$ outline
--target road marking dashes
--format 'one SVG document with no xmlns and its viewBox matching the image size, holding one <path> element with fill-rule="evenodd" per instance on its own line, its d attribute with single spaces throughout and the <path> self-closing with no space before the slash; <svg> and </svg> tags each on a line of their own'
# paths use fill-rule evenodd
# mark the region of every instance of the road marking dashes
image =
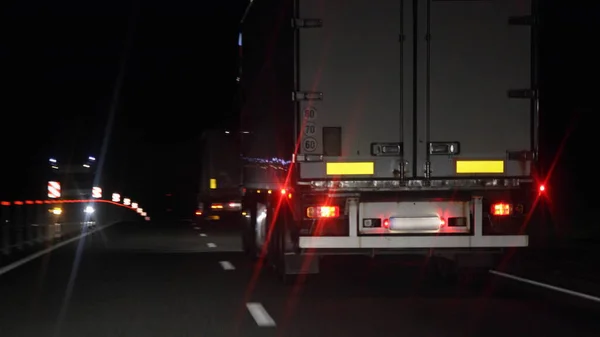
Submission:
<svg viewBox="0 0 600 337">
<path fill-rule="evenodd" d="M 258 326 L 265 327 L 272 327 L 276 326 L 276 324 L 272 317 L 268 313 L 261 303 L 252 302 L 246 304 L 248 310 L 254 319 Z"/>
<path fill-rule="evenodd" d="M 219 261 L 220 264 L 224 270 L 235 270 L 235 268 L 231 262 L 227 261 Z"/>
</svg>

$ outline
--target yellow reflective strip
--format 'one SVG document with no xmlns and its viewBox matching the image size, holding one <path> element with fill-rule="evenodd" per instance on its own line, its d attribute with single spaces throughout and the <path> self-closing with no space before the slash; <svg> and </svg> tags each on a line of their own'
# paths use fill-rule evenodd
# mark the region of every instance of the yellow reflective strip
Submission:
<svg viewBox="0 0 600 337">
<path fill-rule="evenodd" d="M 374 162 L 351 162 L 347 163 L 331 162 L 327 162 L 326 165 L 326 174 L 329 175 L 374 175 Z"/>
<path fill-rule="evenodd" d="M 504 161 L 498 160 L 482 160 L 464 161 L 458 160 L 460 161 L 456 161 L 456 173 L 461 174 L 473 174 L 492 173 L 496 174 L 500 173 L 504 173 Z"/>
<path fill-rule="evenodd" d="M 217 180 L 213 178 L 211 178 L 210 181 L 210 189 L 216 189 L 217 187 Z"/>
</svg>

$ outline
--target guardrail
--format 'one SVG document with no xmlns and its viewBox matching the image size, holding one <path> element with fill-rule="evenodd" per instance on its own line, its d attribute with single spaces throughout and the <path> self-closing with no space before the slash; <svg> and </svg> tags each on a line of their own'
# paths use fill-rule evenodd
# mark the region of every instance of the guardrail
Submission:
<svg viewBox="0 0 600 337">
<path fill-rule="evenodd" d="M 34 200 L 6 202 L 0 202 L 0 265 L 37 250 L 50 246 L 54 243 L 81 234 L 90 229 L 118 221 L 132 221 L 140 218 L 141 214 L 133 207 L 116 202 L 106 200 L 95 199 L 91 200 Z"/>
</svg>

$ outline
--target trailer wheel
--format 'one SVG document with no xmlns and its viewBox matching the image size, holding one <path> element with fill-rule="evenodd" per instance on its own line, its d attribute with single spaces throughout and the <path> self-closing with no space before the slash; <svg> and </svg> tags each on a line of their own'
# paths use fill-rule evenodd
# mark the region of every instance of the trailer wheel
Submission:
<svg viewBox="0 0 600 337">
<path fill-rule="evenodd" d="M 269 246 L 269 256 L 275 272 L 280 282 L 285 285 L 292 285 L 297 283 L 306 281 L 308 275 L 298 273 L 298 264 L 302 265 L 297 262 L 302 260 L 302 256 L 292 252 L 290 245 L 290 241 L 291 232 L 289 228 L 293 219 L 289 210 L 282 206 L 276 219 L 275 219 L 273 231 Z M 274 216 L 274 210 L 270 207 L 268 215 Z"/>
<path fill-rule="evenodd" d="M 259 252 L 256 246 L 256 218 L 257 207 L 255 202 L 253 202 L 248 205 L 247 209 L 247 213 L 250 217 L 243 216 L 240 221 L 242 222 L 242 247 L 245 254 L 253 261 L 257 260 Z"/>
</svg>

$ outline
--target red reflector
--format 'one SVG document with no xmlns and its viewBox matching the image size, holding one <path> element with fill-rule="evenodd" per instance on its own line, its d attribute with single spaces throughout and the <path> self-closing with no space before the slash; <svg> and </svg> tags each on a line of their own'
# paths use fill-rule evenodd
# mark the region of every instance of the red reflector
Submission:
<svg viewBox="0 0 600 337">
<path fill-rule="evenodd" d="M 383 223 L 383 227 L 385 228 L 389 228 L 389 219 L 384 219 Z"/>
<path fill-rule="evenodd" d="M 310 218 L 328 218 L 339 217 L 339 207 L 337 206 L 312 206 L 307 208 L 306 213 L 307 217 Z"/>
<path fill-rule="evenodd" d="M 497 203 L 492 205 L 491 210 L 492 215 L 497 216 L 503 216 L 510 215 L 512 212 L 512 206 L 511 204 L 503 203 Z"/>
</svg>

